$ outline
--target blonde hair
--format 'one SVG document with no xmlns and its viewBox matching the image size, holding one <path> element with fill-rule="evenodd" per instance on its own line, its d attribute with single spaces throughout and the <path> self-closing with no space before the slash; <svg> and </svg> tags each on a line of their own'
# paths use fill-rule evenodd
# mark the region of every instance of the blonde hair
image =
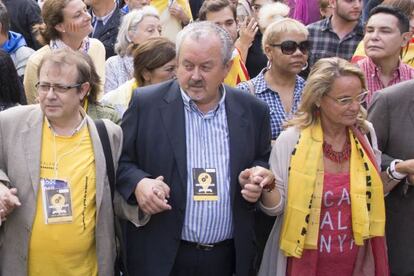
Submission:
<svg viewBox="0 0 414 276">
<path fill-rule="evenodd" d="M 260 10 L 258 16 L 258 23 L 261 29 L 261 30 L 265 30 L 269 25 L 277 20 L 279 20 L 288 17 L 288 16 L 290 12 L 290 7 L 287 5 L 283 3 L 279 2 L 274 2 L 276 3 L 269 3 L 264 5 Z"/>
<path fill-rule="evenodd" d="M 272 23 L 267 27 L 263 35 L 262 42 L 262 48 L 265 52 L 265 46 L 273 43 L 283 37 L 284 33 L 297 33 L 302 34 L 308 37 L 309 33 L 306 27 L 300 22 L 294 19 L 288 18 L 283 18 Z"/>
<path fill-rule="evenodd" d="M 308 127 L 316 122 L 319 107 L 316 105 L 321 101 L 322 97 L 326 95 L 331 91 L 333 83 L 338 77 L 347 76 L 355 76 L 360 80 L 362 88 L 366 90 L 365 78 L 363 72 L 355 65 L 343 59 L 336 57 L 332 57 L 330 58 L 325 58 L 321 59 L 315 63 L 310 73 L 302 94 L 302 99 L 297 112 L 293 118 L 284 125 L 286 127 L 295 126 L 302 129 Z M 366 110 L 361 106 L 357 117 L 357 121 L 356 125 L 362 129 L 367 130 L 365 123 L 366 115 Z"/>
</svg>

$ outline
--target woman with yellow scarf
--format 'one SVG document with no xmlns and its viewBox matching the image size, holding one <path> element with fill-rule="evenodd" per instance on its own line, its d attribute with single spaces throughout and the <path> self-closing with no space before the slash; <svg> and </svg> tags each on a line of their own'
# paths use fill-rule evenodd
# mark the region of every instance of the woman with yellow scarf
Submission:
<svg viewBox="0 0 414 276">
<path fill-rule="evenodd" d="M 378 167 L 380 160 L 376 137 L 371 124 L 365 120 L 366 113 L 361 104 L 366 99 L 365 80 L 363 74 L 357 67 L 342 59 L 334 57 L 320 60 L 313 67 L 302 95 L 302 100 L 297 113 L 287 124 L 287 129 L 281 133 L 273 147 L 270 159 L 270 166 L 276 178 L 276 185 L 273 208 L 269 209 L 262 206 L 263 210 L 270 215 L 276 215 L 277 219 L 267 242 L 259 274 L 276 276 L 287 275 L 336 275 L 389 275 L 384 237 L 385 211 L 382 179 L 386 179 L 386 175 L 380 174 Z"/>
</svg>

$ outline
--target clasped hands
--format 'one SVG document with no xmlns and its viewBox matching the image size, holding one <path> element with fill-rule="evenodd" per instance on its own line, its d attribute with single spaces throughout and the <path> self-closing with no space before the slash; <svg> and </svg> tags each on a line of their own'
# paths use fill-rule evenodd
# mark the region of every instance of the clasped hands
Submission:
<svg viewBox="0 0 414 276">
<path fill-rule="evenodd" d="M 270 189 L 270 190 L 274 188 L 274 184 L 275 178 L 272 172 L 268 169 L 258 166 L 256 166 L 251 168 L 243 170 L 239 175 L 239 182 L 242 188 L 241 193 L 243 198 L 247 201 L 253 203 L 257 202 L 261 196 L 263 189 Z"/>
<path fill-rule="evenodd" d="M 140 208 L 145 214 L 152 215 L 168 210 L 171 210 L 171 206 L 168 202 L 170 195 L 170 188 L 164 181 L 164 177 L 159 175 L 156 179 L 144 178 L 138 182 L 134 192 L 137 201 Z M 238 179 L 242 188 L 241 193 L 244 199 L 252 203 L 257 202 L 261 195 L 263 188 L 269 187 L 274 185 L 274 174 L 269 170 L 260 166 L 256 166 L 242 171 L 239 175 Z"/>
<path fill-rule="evenodd" d="M 4 184 L 0 183 L 0 226 L 2 221 L 5 221 L 7 217 L 16 207 L 21 206 L 21 204 L 18 197 L 17 196 L 17 189 L 15 188 L 9 188 L 4 185 Z"/>
<path fill-rule="evenodd" d="M 407 181 L 412 185 L 414 185 L 414 159 L 410 159 L 403 161 L 396 164 L 396 170 L 401 173 L 407 174 Z"/>
<path fill-rule="evenodd" d="M 144 178 L 140 181 L 138 183 L 135 189 L 135 193 L 136 199 L 140 208 L 145 214 L 152 215 L 168 210 L 171 210 L 171 206 L 168 204 L 168 200 L 170 193 L 170 189 L 168 185 L 164 181 L 164 176 L 158 176 L 156 179 Z"/>
</svg>

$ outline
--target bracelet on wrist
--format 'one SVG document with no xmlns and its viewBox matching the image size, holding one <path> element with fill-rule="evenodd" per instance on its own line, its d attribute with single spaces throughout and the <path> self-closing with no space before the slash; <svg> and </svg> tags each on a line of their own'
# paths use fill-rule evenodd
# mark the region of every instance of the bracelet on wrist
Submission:
<svg viewBox="0 0 414 276">
<path fill-rule="evenodd" d="M 398 181 L 399 183 L 400 180 L 393 177 L 390 172 L 390 167 L 387 167 L 386 172 L 388 179 L 395 181 Z"/>
<path fill-rule="evenodd" d="M 276 182 L 275 184 L 275 178 L 272 182 L 264 187 L 263 188 L 265 191 L 269 193 L 273 191 L 274 190 L 276 185 L 275 186 Z"/>
<path fill-rule="evenodd" d="M 394 159 L 390 164 L 390 165 L 387 170 L 389 171 L 389 175 L 395 180 L 400 181 L 404 179 L 407 175 L 408 174 L 397 172 L 396 169 L 396 164 L 397 164 L 403 161 L 399 159 Z"/>
</svg>

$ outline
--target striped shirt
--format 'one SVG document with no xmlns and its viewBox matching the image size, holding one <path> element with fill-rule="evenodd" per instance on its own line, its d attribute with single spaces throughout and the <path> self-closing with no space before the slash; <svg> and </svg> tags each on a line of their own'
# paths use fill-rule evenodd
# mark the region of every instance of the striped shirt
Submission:
<svg viewBox="0 0 414 276">
<path fill-rule="evenodd" d="M 223 85 L 223 91 L 221 100 L 216 108 L 204 114 L 198 108 L 194 102 L 181 90 L 182 97 L 184 102 L 186 133 L 187 165 L 187 186 L 186 209 L 184 223 L 181 238 L 187 241 L 201 243 L 216 243 L 233 237 L 233 219 L 230 199 L 229 138 L 229 134 L 224 100 L 226 92 Z M 216 169 L 216 184 L 218 196 L 218 201 L 193 201 L 193 168 Z"/>
<path fill-rule="evenodd" d="M 257 76 L 250 81 L 252 86 L 249 85 L 249 81 L 241 83 L 236 87 L 244 91 L 252 93 L 251 89 L 254 89 L 254 93 L 256 97 L 264 101 L 268 105 L 270 112 L 271 128 L 272 136 L 272 140 L 275 140 L 283 129 L 283 123 L 288 119 L 290 119 L 297 110 L 301 99 L 303 89 L 305 85 L 305 82 L 303 78 L 299 76 L 296 77 L 295 87 L 293 93 L 293 97 L 291 109 L 289 112 L 286 112 L 278 92 L 270 89 L 264 77 L 264 73 L 267 71 L 264 68 Z"/>
<path fill-rule="evenodd" d="M 394 70 L 392 78 L 388 84 L 383 84 L 380 78 L 381 72 L 380 68 L 373 62 L 371 58 L 367 57 L 357 62 L 358 65 L 364 73 L 366 80 L 368 90 L 368 94 L 366 102 L 368 106 L 369 106 L 373 98 L 375 92 L 384 88 L 404 81 L 414 79 L 414 68 L 402 62 L 399 62 L 399 66 Z"/>
<path fill-rule="evenodd" d="M 327 18 L 308 25 L 309 37 L 308 39 L 311 43 L 309 58 L 309 66 L 312 67 L 319 59 L 329 57 L 339 57 L 350 61 L 356 49 L 358 44 L 364 36 L 362 22 L 360 20 L 351 32 L 341 39 L 338 36 L 333 30 L 331 22 L 331 18 Z"/>
</svg>

